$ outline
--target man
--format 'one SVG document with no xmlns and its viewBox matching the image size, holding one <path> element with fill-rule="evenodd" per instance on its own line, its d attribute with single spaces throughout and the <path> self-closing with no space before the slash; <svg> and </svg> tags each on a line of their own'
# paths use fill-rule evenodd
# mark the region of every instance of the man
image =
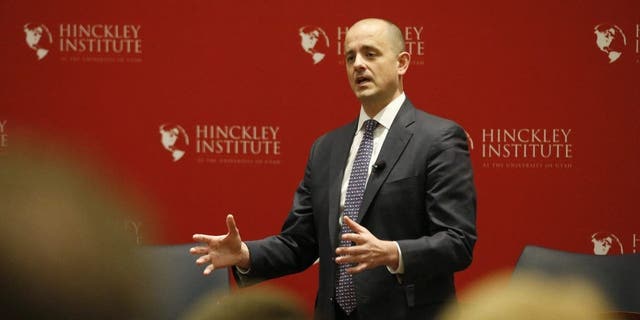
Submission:
<svg viewBox="0 0 640 320">
<path fill-rule="evenodd" d="M 453 273 L 470 265 L 475 239 L 475 192 L 465 132 L 453 122 L 430 115 L 416 109 L 404 95 L 402 79 L 410 64 L 410 54 L 405 52 L 403 37 L 398 27 L 387 21 L 378 19 L 365 19 L 354 24 L 345 36 L 346 69 L 351 87 L 362 104 L 358 120 L 319 137 L 312 147 L 304 176 L 295 194 L 293 207 L 284 224 L 280 234 L 257 241 L 242 242 L 232 215 L 226 217 L 229 234 L 220 236 L 194 235 L 194 239 L 207 245 L 193 248 L 191 253 L 202 255 L 196 262 L 207 266 L 203 273 L 208 274 L 215 268 L 234 266 L 234 275 L 242 286 L 304 270 L 320 257 L 319 286 L 315 309 L 316 319 L 429 319 L 435 317 L 442 305 L 453 299 L 455 294 Z"/>
</svg>

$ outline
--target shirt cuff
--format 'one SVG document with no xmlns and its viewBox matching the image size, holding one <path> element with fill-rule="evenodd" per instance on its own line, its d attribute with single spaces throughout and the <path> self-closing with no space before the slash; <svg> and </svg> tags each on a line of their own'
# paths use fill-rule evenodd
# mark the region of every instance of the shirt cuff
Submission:
<svg viewBox="0 0 640 320">
<path fill-rule="evenodd" d="M 241 274 L 243 275 L 247 275 L 251 270 L 250 268 L 246 269 L 244 269 L 238 266 L 235 266 L 236 270 Z"/>
<path fill-rule="evenodd" d="M 396 245 L 398 252 L 398 260 L 399 258 L 398 264 L 398 268 L 394 270 L 387 266 L 387 270 L 392 274 L 403 274 L 404 272 L 404 265 L 402 257 L 402 253 L 399 245 L 395 240 L 394 243 Z"/>
</svg>

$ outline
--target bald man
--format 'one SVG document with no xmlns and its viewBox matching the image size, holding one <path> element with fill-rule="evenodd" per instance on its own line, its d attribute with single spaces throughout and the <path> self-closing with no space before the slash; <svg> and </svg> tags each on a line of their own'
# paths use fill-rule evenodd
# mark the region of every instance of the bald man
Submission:
<svg viewBox="0 0 640 320">
<path fill-rule="evenodd" d="M 443 305 L 455 298 L 454 273 L 464 269 L 471 263 L 476 234 L 475 220 L 476 200 L 471 164 L 464 130 L 454 122 L 431 115 L 415 108 L 405 95 L 402 81 L 410 63 L 410 54 L 406 52 L 402 33 L 396 25 L 381 19 L 365 19 L 355 23 L 347 32 L 344 45 L 347 76 L 352 89 L 361 104 L 358 117 L 347 125 L 329 132 L 316 140 L 311 149 L 304 175 L 295 194 L 292 208 L 279 234 L 260 240 L 243 242 L 232 215 L 227 217 L 228 234 L 216 236 L 196 234 L 193 239 L 205 245 L 192 248 L 190 252 L 200 257 L 195 262 L 205 266 L 204 274 L 208 274 L 216 268 L 232 267 L 236 281 L 243 286 L 305 270 L 320 258 L 319 286 L 315 308 L 315 319 L 430 319 L 435 317 Z"/>
</svg>

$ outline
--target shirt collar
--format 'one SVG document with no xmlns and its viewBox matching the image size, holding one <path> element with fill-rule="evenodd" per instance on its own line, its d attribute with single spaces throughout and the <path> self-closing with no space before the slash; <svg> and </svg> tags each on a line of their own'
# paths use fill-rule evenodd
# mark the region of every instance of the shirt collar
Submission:
<svg viewBox="0 0 640 320">
<path fill-rule="evenodd" d="M 386 106 L 373 117 L 373 119 L 379 122 L 381 126 L 385 127 L 388 131 L 400 108 L 406 99 L 404 92 L 394 99 Z M 371 119 L 365 112 L 363 107 L 361 105 L 358 123 L 358 131 L 362 128 L 364 121 Z"/>
</svg>

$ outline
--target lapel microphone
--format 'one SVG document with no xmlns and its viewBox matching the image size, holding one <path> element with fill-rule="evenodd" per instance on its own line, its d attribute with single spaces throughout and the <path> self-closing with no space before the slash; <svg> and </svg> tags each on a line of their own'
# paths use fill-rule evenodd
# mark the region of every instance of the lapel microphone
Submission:
<svg viewBox="0 0 640 320">
<path fill-rule="evenodd" d="M 386 164 L 384 160 L 377 160 L 372 166 L 372 171 L 375 172 L 379 172 L 383 170 L 386 166 Z"/>
</svg>

